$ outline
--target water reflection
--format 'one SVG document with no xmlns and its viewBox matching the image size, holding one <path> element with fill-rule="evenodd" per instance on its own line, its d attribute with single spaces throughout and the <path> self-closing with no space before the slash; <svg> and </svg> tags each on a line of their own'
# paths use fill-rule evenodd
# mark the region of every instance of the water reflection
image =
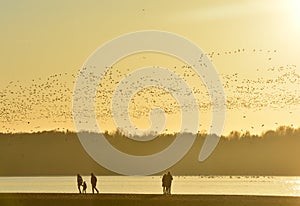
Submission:
<svg viewBox="0 0 300 206">
<path fill-rule="evenodd" d="M 293 196 L 300 196 L 300 177 L 283 177 L 261 176 L 175 176 L 172 186 L 172 194 L 224 194 L 247 195 L 260 195 Z M 60 176 L 58 177 L 0 177 L 0 193 L 7 192 L 31 192 L 54 193 L 77 193 L 77 187 L 76 176 Z M 161 177 L 157 176 L 136 176 L 132 177 L 124 176 L 98 176 L 98 185 L 101 193 L 135 193 L 139 194 L 143 193 L 148 194 L 162 194 L 161 181 Z M 86 181 L 88 185 L 87 192 L 91 194 L 90 176 L 83 176 L 84 181 Z"/>
</svg>

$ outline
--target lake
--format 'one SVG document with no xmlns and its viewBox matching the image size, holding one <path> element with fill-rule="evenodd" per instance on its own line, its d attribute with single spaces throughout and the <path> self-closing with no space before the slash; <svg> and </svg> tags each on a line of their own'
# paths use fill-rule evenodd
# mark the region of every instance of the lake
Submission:
<svg viewBox="0 0 300 206">
<path fill-rule="evenodd" d="M 213 194 L 248 195 L 260 195 L 283 196 L 300 196 L 300 177 L 266 176 L 175 176 L 172 185 L 172 194 Z M 76 176 L 50 176 L 48 177 L 0 177 L 0 193 L 21 193 L 78 193 L 77 186 Z M 98 182 L 97 187 L 101 193 L 126 193 L 149 194 L 162 194 L 161 177 L 157 176 L 98 176 Z M 84 181 L 86 181 L 88 186 L 87 193 L 91 193 L 90 176 L 83 176 Z"/>
</svg>

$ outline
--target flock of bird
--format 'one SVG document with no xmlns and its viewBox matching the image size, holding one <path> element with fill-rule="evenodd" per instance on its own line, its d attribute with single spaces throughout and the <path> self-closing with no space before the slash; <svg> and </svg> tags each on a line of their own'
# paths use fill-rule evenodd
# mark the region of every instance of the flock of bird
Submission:
<svg viewBox="0 0 300 206">
<path fill-rule="evenodd" d="M 260 110 L 267 107 L 277 109 L 283 108 L 287 108 L 291 106 L 296 106 L 300 105 L 300 75 L 296 71 L 296 65 L 287 65 L 285 66 L 273 67 L 267 70 L 270 72 L 275 72 L 277 71 L 279 75 L 274 78 L 269 78 L 257 77 L 257 79 L 246 79 L 248 78 L 239 79 L 238 73 L 231 75 L 221 75 L 225 83 L 224 86 L 227 92 L 227 108 L 232 109 L 242 107 L 249 109 L 249 108 L 253 109 Z M 231 82 L 234 78 L 234 84 Z"/>
<path fill-rule="evenodd" d="M 40 129 L 43 129 L 38 126 L 32 126 L 31 122 L 47 121 L 50 123 L 64 124 L 73 122 L 72 102 L 77 100 L 73 99 L 74 85 L 78 74 L 62 73 L 43 78 L 33 79 L 30 81 L 11 81 L 4 88 L 0 89 L 0 132 L 17 132 L 15 126 L 20 125 L 31 128 L 33 132 Z M 253 70 L 257 72 L 257 78 L 247 78 L 238 73 L 221 74 L 220 77 L 226 96 L 226 107 L 228 110 L 239 109 L 247 109 L 262 110 L 265 108 L 279 109 L 292 107 L 300 105 L 300 76 L 295 65 L 282 65 L 275 67 L 266 68 L 265 72 L 270 73 L 270 77 L 260 77 L 260 71 Z M 140 118 L 148 115 L 152 108 L 158 107 L 168 114 L 178 113 L 180 109 L 189 110 L 188 102 L 184 108 L 180 108 L 180 106 L 173 97 L 175 93 L 184 96 L 194 95 L 197 100 L 197 106 L 200 111 L 208 111 L 212 108 L 211 98 L 208 93 L 204 84 L 200 83 L 194 86 L 193 82 L 202 80 L 196 74 L 190 65 L 176 65 L 172 70 L 175 74 L 167 77 L 159 76 L 152 80 L 159 83 L 167 79 L 173 80 L 170 86 L 173 90 L 169 92 L 165 89 L 151 86 L 140 89 L 145 77 L 137 79 L 134 83 L 130 82 L 122 95 L 127 95 L 125 91 L 137 91 L 128 103 L 129 111 L 129 115 L 135 118 Z M 95 107 L 97 118 L 106 121 L 111 118 L 121 118 L 125 111 L 119 110 L 117 116 L 113 116 L 111 106 L 114 93 L 118 84 L 122 81 L 126 82 L 126 78 L 131 75 L 129 69 L 110 67 L 106 72 L 101 81 L 93 74 L 86 74 L 85 79 L 98 87 L 95 100 Z M 233 51 L 219 52 L 213 52 L 206 54 L 212 61 L 215 56 L 228 55 L 245 52 L 245 49 L 238 49 Z M 189 84 L 191 90 L 176 89 L 179 77 L 185 79 Z M 87 91 L 82 98 L 91 98 L 93 94 Z M 91 112 L 95 108 L 86 108 L 87 114 L 81 114 L 83 117 Z M 276 50 L 267 50 L 266 54 L 276 53 Z M 262 52 L 262 50 L 253 49 L 252 52 Z M 84 74 L 85 68 L 78 71 Z M 268 55 L 267 60 L 272 59 Z M 245 115 L 240 118 L 246 118 Z M 119 105 L 115 105 L 117 109 Z"/>
<path fill-rule="evenodd" d="M 213 61 L 213 58 L 216 57 L 221 56 L 234 55 L 246 53 L 250 53 L 255 54 L 262 55 L 266 57 L 268 61 L 271 61 L 272 59 L 272 55 L 277 53 L 277 50 L 273 50 L 257 49 L 252 49 L 248 50 L 244 48 L 239 48 L 237 49 L 220 52 L 212 52 L 205 54 L 211 59 L 209 60 Z"/>
</svg>

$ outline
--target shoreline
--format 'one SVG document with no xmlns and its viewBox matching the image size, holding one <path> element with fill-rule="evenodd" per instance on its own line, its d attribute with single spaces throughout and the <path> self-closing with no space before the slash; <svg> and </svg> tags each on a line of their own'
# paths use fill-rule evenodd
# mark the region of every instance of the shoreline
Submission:
<svg viewBox="0 0 300 206">
<path fill-rule="evenodd" d="M 115 205 L 119 206 L 132 205 L 140 205 L 144 206 L 153 205 L 157 206 L 164 205 L 178 205 L 182 206 L 187 205 L 200 205 L 215 206 L 220 205 L 227 206 L 242 205 L 246 206 L 251 205 L 260 206 L 276 205 L 289 206 L 300 205 L 300 197 L 286 196 L 258 196 L 250 195 L 252 196 L 244 195 L 178 195 L 178 194 L 167 196 L 160 194 L 93 194 L 59 193 L 0 193 L 0 206 L 17 205 L 17 206 L 34 205 L 58 205 L 56 206 L 65 205 Z"/>
</svg>

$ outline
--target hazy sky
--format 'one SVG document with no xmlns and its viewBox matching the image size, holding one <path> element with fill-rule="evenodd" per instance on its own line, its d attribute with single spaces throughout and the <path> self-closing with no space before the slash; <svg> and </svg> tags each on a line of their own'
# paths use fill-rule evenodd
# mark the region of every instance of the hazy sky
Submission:
<svg viewBox="0 0 300 206">
<path fill-rule="evenodd" d="M 192 41 L 205 51 L 210 57 L 218 72 L 222 76 L 221 80 L 226 84 L 226 78 L 230 78 L 230 89 L 225 89 L 226 95 L 233 100 L 236 96 L 234 88 L 238 89 L 239 84 L 245 85 L 246 80 L 253 81 L 251 85 L 256 89 L 261 89 L 261 105 L 256 104 L 251 108 L 240 106 L 248 101 L 245 99 L 239 103 L 229 103 L 228 107 L 225 129 L 225 134 L 234 129 L 255 132 L 260 132 L 266 129 L 273 129 L 278 125 L 288 125 L 299 126 L 300 96 L 300 60 L 299 56 L 300 52 L 300 2 L 296 0 L 259 0 L 243 1 L 239 0 L 225 1 L 166 1 L 140 1 L 136 0 L 126 1 L 57 1 L 16 1 L 0 1 L 0 53 L 1 57 L 0 66 L 1 115 L 0 120 L 1 131 L 24 131 L 60 128 L 72 128 L 70 120 L 61 121 L 62 115 L 61 110 L 69 111 L 72 105 L 71 98 L 67 99 L 65 104 L 60 107 L 48 101 L 33 99 L 44 97 L 41 92 L 37 95 L 33 88 L 32 81 L 38 82 L 40 91 L 50 78 L 55 79 L 56 88 L 64 97 L 64 92 L 71 94 L 74 80 L 78 71 L 89 56 L 102 44 L 125 33 L 143 30 L 161 30 L 176 33 Z M 48 106 L 57 110 L 46 117 L 41 114 L 41 108 Z M 142 63 L 137 58 L 132 60 L 132 67 L 136 67 Z M 264 98 L 275 99 L 268 104 L 264 105 Z M 276 86 L 267 84 L 267 80 L 274 81 Z M 171 118 L 171 124 L 179 121 Z M 61 78 L 53 75 L 65 74 Z M 255 80 L 262 78 L 263 83 Z M 288 96 L 292 100 L 284 101 Z M 203 130 L 208 130 L 204 124 Z M 14 108 L 17 103 L 21 105 Z M 19 110 L 23 112 L 21 116 Z"/>
</svg>

